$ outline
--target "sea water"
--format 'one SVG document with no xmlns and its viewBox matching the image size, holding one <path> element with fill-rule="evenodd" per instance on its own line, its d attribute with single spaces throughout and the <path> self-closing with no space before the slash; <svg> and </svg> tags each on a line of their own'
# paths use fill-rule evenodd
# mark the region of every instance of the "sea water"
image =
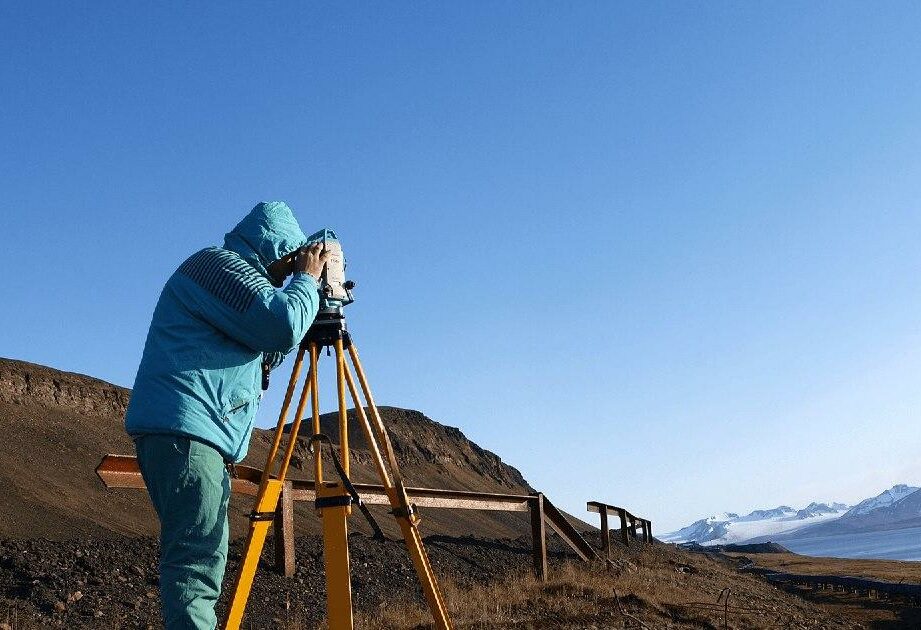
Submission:
<svg viewBox="0 0 921 630">
<path fill-rule="evenodd" d="M 896 530 L 832 535 L 807 538 L 784 539 L 781 544 L 795 553 L 804 555 L 825 557 L 912 560 L 921 560 L 921 527 Z"/>
</svg>

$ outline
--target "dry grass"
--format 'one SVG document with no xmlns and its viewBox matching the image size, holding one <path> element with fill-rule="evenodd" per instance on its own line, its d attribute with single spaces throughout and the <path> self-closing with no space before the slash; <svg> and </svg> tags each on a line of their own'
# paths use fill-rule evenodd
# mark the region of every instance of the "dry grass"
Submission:
<svg viewBox="0 0 921 630">
<path fill-rule="evenodd" d="M 713 606 L 723 588 L 732 588 L 727 625 L 731 628 L 853 628 L 861 626 L 828 610 L 776 589 L 759 578 L 739 574 L 727 565 L 703 556 L 687 554 L 666 548 L 647 549 L 631 559 L 618 561 L 612 570 L 576 563 L 555 567 L 548 582 L 543 584 L 524 572 L 488 585 L 463 586 L 443 579 L 442 585 L 452 618 L 457 628 L 723 628 L 724 608 Z M 358 615 L 355 627 L 367 630 L 430 627 L 430 617 L 426 609 L 414 601 L 389 602 L 375 613 Z"/>
<path fill-rule="evenodd" d="M 805 556 L 789 553 L 751 554 L 727 553 L 732 557 L 746 557 L 758 566 L 791 573 L 810 575 L 830 575 L 862 577 L 909 583 L 921 583 L 921 562 L 825 558 Z"/>
</svg>

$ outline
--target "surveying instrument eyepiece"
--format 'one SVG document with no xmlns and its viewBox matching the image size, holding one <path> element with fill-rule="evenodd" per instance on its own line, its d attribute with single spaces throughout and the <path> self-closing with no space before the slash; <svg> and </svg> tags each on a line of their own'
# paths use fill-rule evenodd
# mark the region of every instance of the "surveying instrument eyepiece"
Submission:
<svg viewBox="0 0 921 630">
<path fill-rule="evenodd" d="M 437 629 L 448 630 L 452 628 L 441 591 L 427 555 L 418 526 L 419 518 L 409 500 L 393 447 L 372 394 L 355 345 L 346 326 L 343 307 L 354 302 L 351 292 L 355 285 L 345 278 L 345 260 L 338 237 L 331 229 L 324 229 L 310 236 L 306 245 L 320 243 L 331 254 L 319 281 L 321 302 L 317 317 L 300 343 L 257 494 L 240 565 L 235 580 L 232 598 L 222 627 L 226 630 L 239 630 L 263 546 L 276 511 L 309 399 L 311 403 L 312 434 L 310 442 L 314 460 L 315 506 L 322 520 L 327 596 L 328 629 L 333 630 L 353 630 L 353 619 L 347 521 L 353 505 L 359 507 L 375 528 L 377 527 L 349 479 L 350 469 L 346 388 L 349 392 L 360 428 L 400 529 Z M 334 349 L 336 362 L 339 432 L 339 454 L 338 458 L 329 437 L 321 433 L 317 366 L 322 348 Z M 281 447 L 289 411 L 306 355 L 309 365 L 283 453 Z M 323 447 L 325 443 L 332 459 L 339 481 L 324 481 Z M 364 406 L 359 395 L 359 388 L 364 398 Z M 279 453 L 278 470 L 274 472 Z"/>
</svg>

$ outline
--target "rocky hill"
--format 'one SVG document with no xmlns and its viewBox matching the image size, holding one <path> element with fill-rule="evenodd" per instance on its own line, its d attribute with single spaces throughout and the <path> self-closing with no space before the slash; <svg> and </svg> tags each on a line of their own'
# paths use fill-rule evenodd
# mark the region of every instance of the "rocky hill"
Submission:
<svg viewBox="0 0 921 630">
<path fill-rule="evenodd" d="M 47 538 L 55 540 L 112 534 L 149 535 L 157 533 L 156 518 L 143 490 L 105 490 L 93 471 L 106 453 L 133 454 L 133 445 L 122 429 L 123 416 L 131 391 L 97 379 L 11 359 L 0 360 L 0 538 Z M 459 429 L 439 424 L 416 411 L 385 407 L 381 410 L 408 485 L 525 494 L 532 490 L 518 470 L 502 462 L 499 457 L 468 440 Z M 423 513 L 425 532 L 452 535 L 471 534 L 490 537 L 516 537 L 528 532 L 527 514 L 517 513 L 427 510 Z M 350 428 L 354 480 L 369 482 L 377 481 L 358 426 Z M 271 437 L 268 431 L 256 430 L 246 464 L 262 468 Z M 231 535 L 241 535 L 245 524 L 243 515 L 252 509 L 250 497 L 234 497 L 231 502 Z M 291 476 L 306 478 L 312 477 L 312 460 L 306 449 L 306 441 L 298 440 Z M 310 505 L 297 504 L 296 529 L 301 532 L 318 532 L 318 521 Z M 335 415 L 323 416 L 324 431 L 331 436 L 337 435 Z M 375 508 L 380 523 L 386 527 L 392 520 L 382 508 Z M 350 521 L 354 529 L 363 530 L 367 527 L 357 515 Z"/>
</svg>

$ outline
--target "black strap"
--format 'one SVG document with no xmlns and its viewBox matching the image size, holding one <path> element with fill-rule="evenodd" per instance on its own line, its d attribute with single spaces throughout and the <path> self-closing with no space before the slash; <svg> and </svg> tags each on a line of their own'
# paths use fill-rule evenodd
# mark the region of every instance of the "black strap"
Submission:
<svg viewBox="0 0 921 630">
<path fill-rule="evenodd" d="M 329 437 L 324 434 L 315 434 L 310 438 L 311 452 L 315 442 L 327 445 L 336 470 L 349 496 L 345 497 L 318 497 L 315 501 L 315 508 L 320 509 L 327 507 L 336 507 L 347 506 L 351 504 L 357 505 L 373 530 L 375 539 L 384 539 L 384 534 L 348 477 L 334 448 Z"/>
<path fill-rule="evenodd" d="M 349 495 L 333 495 L 335 496 L 317 497 L 315 501 L 315 507 L 321 509 L 331 507 L 346 507 L 350 506 L 354 503 L 354 499 Z"/>
<path fill-rule="evenodd" d="M 270 383 L 271 364 L 267 361 L 264 360 L 261 365 L 262 377 L 261 387 L 263 391 L 267 391 L 269 389 Z"/>
</svg>

